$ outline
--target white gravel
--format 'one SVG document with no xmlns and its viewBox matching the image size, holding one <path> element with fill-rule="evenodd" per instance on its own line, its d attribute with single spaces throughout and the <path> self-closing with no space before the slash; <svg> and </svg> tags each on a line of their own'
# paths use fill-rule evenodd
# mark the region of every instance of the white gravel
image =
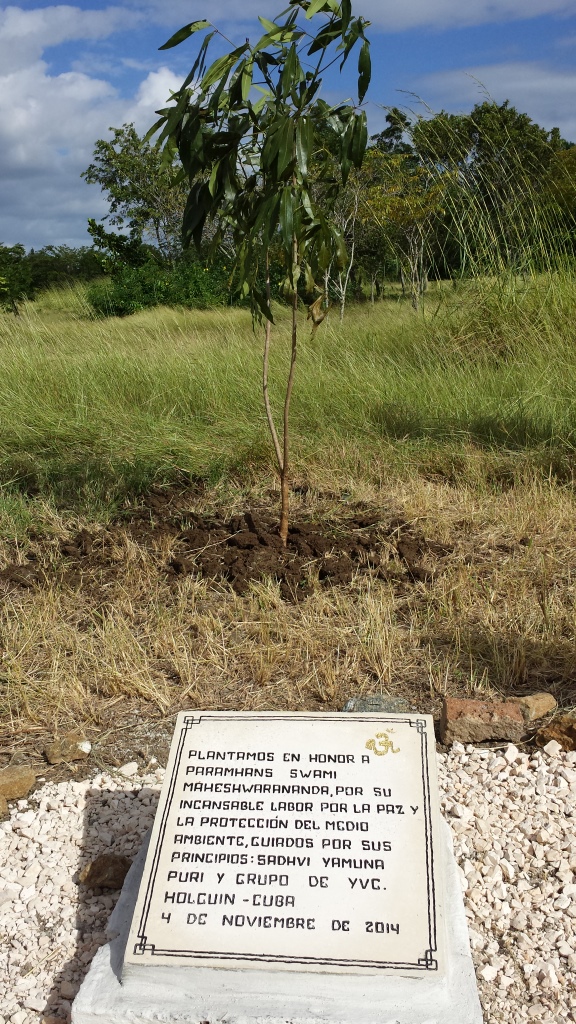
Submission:
<svg viewBox="0 0 576 1024">
<path fill-rule="evenodd" d="M 576 1022 L 576 753 L 520 753 L 514 746 L 489 751 L 455 744 L 450 754 L 438 756 L 443 810 L 452 828 L 486 1024 L 519 1024 L 524 1021 Z M 75 884 L 79 870 L 100 853 L 109 852 L 133 857 L 152 822 L 163 772 L 160 768 L 142 775 L 133 762 L 113 775 L 99 774 L 89 781 L 48 784 L 27 801 L 18 801 L 9 821 L 0 824 L 0 1024 L 36 1024 L 42 1018 L 49 1024 L 69 1020 L 71 1002 L 97 948 L 105 941 L 106 924 L 118 894 L 88 890 Z"/>
</svg>

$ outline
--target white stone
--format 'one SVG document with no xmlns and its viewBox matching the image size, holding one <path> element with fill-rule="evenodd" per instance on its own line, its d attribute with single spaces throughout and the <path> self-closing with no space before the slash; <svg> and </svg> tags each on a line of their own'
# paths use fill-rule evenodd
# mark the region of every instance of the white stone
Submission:
<svg viewBox="0 0 576 1024">
<path fill-rule="evenodd" d="M 527 916 L 524 912 L 520 912 L 512 917 L 510 923 L 511 927 L 519 931 L 523 931 L 527 926 L 528 920 Z"/>
<path fill-rule="evenodd" d="M 480 977 L 486 982 L 490 982 L 494 981 L 498 974 L 498 969 L 491 965 L 486 965 L 479 973 Z"/>
<path fill-rule="evenodd" d="M 563 748 L 559 742 L 555 740 L 550 740 L 543 748 L 544 752 L 550 756 L 554 757 L 561 753 Z"/>
<path fill-rule="evenodd" d="M 504 757 L 506 761 L 510 764 L 514 763 L 520 755 L 518 748 L 513 744 L 509 744 L 504 752 Z"/>
<path fill-rule="evenodd" d="M 24 1006 L 28 1009 L 39 1012 L 43 1010 L 47 1001 L 42 995 L 37 992 L 33 992 L 26 997 L 24 1001 Z"/>
<path fill-rule="evenodd" d="M 130 778 L 137 774 L 138 770 L 138 762 L 130 762 L 118 768 L 118 773 L 127 778 Z"/>
<path fill-rule="evenodd" d="M 469 927 L 469 935 L 470 945 L 473 950 L 483 950 L 486 944 L 484 939 L 481 934 L 474 929 Z"/>
<path fill-rule="evenodd" d="M 14 888 L 6 888 L 0 889 L 0 907 L 7 903 L 10 903 L 18 898 L 20 889 L 17 890 Z"/>
<path fill-rule="evenodd" d="M 514 881 L 515 876 L 515 872 L 513 867 L 511 863 L 504 858 L 500 859 L 500 867 L 504 876 L 508 882 Z"/>
</svg>

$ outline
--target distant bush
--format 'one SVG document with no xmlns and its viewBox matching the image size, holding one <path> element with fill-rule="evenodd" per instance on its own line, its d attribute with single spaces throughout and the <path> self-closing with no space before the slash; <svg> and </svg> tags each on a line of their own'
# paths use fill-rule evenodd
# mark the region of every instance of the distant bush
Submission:
<svg viewBox="0 0 576 1024">
<path fill-rule="evenodd" d="M 144 309 L 161 305 L 203 309 L 231 303 L 228 285 L 229 272 L 223 260 L 208 267 L 198 260 L 183 258 L 171 266 L 151 258 L 138 267 L 119 263 L 113 270 L 109 279 L 97 282 L 90 286 L 87 293 L 88 301 L 97 314 L 103 316 L 126 316 Z"/>
<path fill-rule="evenodd" d="M 34 291 L 59 286 L 64 286 L 79 282 L 89 282 L 102 275 L 102 260 L 94 247 L 85 246 L 74 248 L 63 245 L 58 246 L 50 245 L 38 250 L 31 249 L 25 257 Z"/>
</svg>

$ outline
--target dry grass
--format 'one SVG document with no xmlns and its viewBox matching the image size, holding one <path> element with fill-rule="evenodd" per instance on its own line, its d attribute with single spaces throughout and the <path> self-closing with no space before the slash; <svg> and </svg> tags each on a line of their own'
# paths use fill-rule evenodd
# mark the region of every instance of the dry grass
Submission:
<svg viewBox="0 0 576 1024">
<path fill-rule="evenodd" d="M 244 310 L 192 312 L 156 310 L 120 321 L 93 322 L 80 294 L 48 293 L 19 318 L 0 318 L 3 365 L 0 402 L 5 427 L 0 446 L 0 537 L 0 689 L 0 724 L 12 738 L 81 723 L 97 736 L 138 716 L 165 720 L 181 707 L 296 710 L 340 708 L 351 694 L 389 693 L 406 695 L 418 709 L 437 712 L 443 693 L 495 695 L 550 688 L 564 708 L 576 705 L 574 475 L 575 414 L 573 325 L 576 296 L 573 278 L 547 277 L 513 287 L 510 296 L 486 281 L 453 290 L 432 288 L 426 314 L 414 319 L 402 304 L 383 303 L 374 311 L 360 306 L 341 328 L 333 322 L 302 348 L 293 420 L 295 477 L 304 487 L 294 499 L 294 513 L 306 519 L 344 520 L 357 503 L 380 511 L 383 522 L 399 518 L 432 541 L 450 546 L 447 555 L 430 557 L 430 581 L 416 583 L 402 567 L 387 580 L 361 575 L 349 586 L 327 590 L 319 585 L 300 605 L 284 604 L 274 581 L 254 583 L 248 597 L 239 597 L 225 584 L 167 575 L 172 539 L 166 532 L 139 537 L 122 527 L 122 506 L 153 484 L 199 476 L 214 483 L 200 497 L 191 495 L 196 511 L 228 515 L 270 502 L 270 448 L 260 401 L 260 346 Z M 107 538 L 106 557 L 72 569 L 59 545 L 83 528 Z M 38 577 L 27 587 L 1 578 L 3 565 L 38 566 Z M 280 314 L 274 371 L 282 377 L 286 323 Z"/>
<path fill-rule="evenodd" d="M 238 597 L 225 584 L 166 575 L 171 541 L 165 534 L 138 544 L 128 532 L 118 528 L 108 566 L 93 565 L 71 577 L 59 549 L 59 538 L 73 534 L 81 523 L 52 519 L 47 525 L 51 540 L 4 544 L 2 562 L 30 564 L 28 556 L 35 553 L 45 572 L 43 585 L 9 588 L 0 612 L 1 676 L 1 716 L 10 734 L 28 727 L 55 730 L 80 723 L 97 735 L 112 718 L 119 725 L 125 713 L 163 718 L 181 708 L 242 709 L 340 709 L 349 696 L 385 692 L 407 696 L 420 711 L 438 711 L 442 694 L 495 695 L 550 689 L 563 707 L 575 706 L 576 651 L 575 647 L 576 555 L 573 495 L 568 488 L 533 482 L 496 495 L 418 478 L 381 488 L 352 484 L 346 503 L 313 491 L 297 498 L 296 515 L 337 520 L 356 502 L 380 509 L 384 520 L 399 514 L 431 540 L 451 545 L 451 551 L 435 564 L 432 582 L 415 582 L 401 575 L 394 582 L 359 576 L 350 586 L 328 590 L 319 587 L 298 605 L 283 603 L 275 582 L 255 583 L 247 597 Z M 223 508 L 231 513 L 263 500 L 262 491 L 220 490 L 208 491 L 201 499 L 203 509 Z"/>
</svg>

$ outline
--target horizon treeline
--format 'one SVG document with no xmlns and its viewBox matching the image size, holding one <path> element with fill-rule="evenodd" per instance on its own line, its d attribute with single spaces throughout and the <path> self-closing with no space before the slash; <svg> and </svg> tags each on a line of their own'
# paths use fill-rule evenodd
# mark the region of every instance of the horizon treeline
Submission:
<svg viewBox="0 0 576 1024">
<path fill-rule="evenodd" d="M 485 100 L 466 114 L 441 113 L 418 116 L 396 107 L 388 109 L 385 128 L 372 138 L 361 170 L 352 170 L 335 203 L 334 217 L 346 243 L 348 264 L 326 268 L 323 281 L 314 282 L 306 301 L 338 304 L 343 315 L 347 300 L 376 302 L 390 285 L 417 310 L 430 280 L 458 281 L 481 275 L 527 275 L 574 266 L 576 254 L 576 145 L 564 139 L 557 128 L 548 131 L 510 104 Z M 103 222 L 88 221 L 93 245 L 74 248 L 57 244 L 26 252 L 23 245 L 0 246 L 0 304 L 17 313 L 19 301 L 45 288 L 79 282 L 89 282 L 88 297 L 96 313 L 123 315 L 158 304 L 204 307 L 234 302 L 234 282 L 228 271 L 233 262 L 232 241 L 224 237 L 214 260 L 204 251 L 183 251 L 181 228 L 189 187 L 176 160 L 169 166 L 153 143 L 139 136 L 132 124 L 125 124 L 94 144 L 93 161 L 82 175 L 88 184 L 100 185 L 110 208 Z M 329 130 L 315 140 L 313 174 L 318 198 L 333 193 L 337 144 Z M 281 300 L 282 256 L 279 248 L 272 277 L 275 297 Z"/>
</svg>

